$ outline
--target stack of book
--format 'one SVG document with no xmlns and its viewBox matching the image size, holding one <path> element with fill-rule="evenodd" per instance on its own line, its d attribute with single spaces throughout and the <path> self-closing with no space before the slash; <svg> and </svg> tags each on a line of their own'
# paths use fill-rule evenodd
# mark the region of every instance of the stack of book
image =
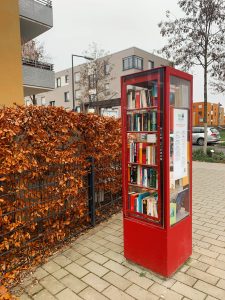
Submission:
<svg viewBox="0 0 225 300">
<path fill-rule="evenodd" d="M 131 184 L 133 184 L 141 186 L 148 188 L 152 188 L 157 189 L 158 187 L 158 179 L 157 172 L 155 169 L 138 165 L 128 165 L 128 182 Z"/>
<path fill-rule="evenodd" d="M 157 90 L 157 83 L 155 82 L 153 82 L 153 84 L 151 88 L 149 89 L 137 89 L 139 90 L 132 89 L 128 89 L 127 95 L 128 103 L 128 109 L 135 109 L 145 108 L 153 106 L 157 106 L 158 99 Z"/>
<path fill-rule="evenodd" d="M 147 143 L 143 143 L 135 142 L 131 141 L 133 142 L 128 143 L 128 162 L 133 163 L 145 164 L 150 165 L 155 165 L 156 163 L 156 146 L 154 145 L 148 145 Z"/>
<path fill-rule="evenodd" d="M 142 213 L 153 217 L 158 218 L 158 210 L 157 206 L 158 202 L 158 198 L 157 194 L 154 194 L 154 195 L 149 192 L 145 192 L 141 193 L 130 192 L 128 195 L 128 206 L 131 211 Z"/>
<path fill-rule="evenodd" d="M 136 113 L 131 113 L 127 115 L 127 130 L 130 131 L 157 131 L 157 111 L 142 111 L 144 112 Z"/>
</svg>

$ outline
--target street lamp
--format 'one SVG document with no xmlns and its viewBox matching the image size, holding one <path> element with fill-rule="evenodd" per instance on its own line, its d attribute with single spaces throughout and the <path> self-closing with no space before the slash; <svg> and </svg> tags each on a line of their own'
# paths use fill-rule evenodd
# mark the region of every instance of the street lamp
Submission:
<svg viewBox="0 0 225 300">
<path fill-rule="evenodd" d="M 75 100 L 74 85 L 74 66 L 73 59 L 74 57 L 78 57 L 83 58 L 87 60 L 92 61 L 95 59 L 90 57 L 78 55 L 72 54 L 72 89 L 73 105 L 73 111 L 75 111 Z"/>
</svg>

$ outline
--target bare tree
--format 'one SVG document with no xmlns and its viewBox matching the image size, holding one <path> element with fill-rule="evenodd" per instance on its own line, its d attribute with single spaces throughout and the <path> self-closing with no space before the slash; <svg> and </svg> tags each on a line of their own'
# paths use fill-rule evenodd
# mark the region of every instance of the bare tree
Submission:
<svg viewBox="0 0 225 300">
<path fill-rule="evenodd" d="M 41 62 L 45 62 L 49 59 L 45 51 L 44 46 L 44 45 L 35 40 L 31 40 L 31 41 L 22 44 L 22 59 L 27 60 L 29 60 Z M 32 105 L 36 106 L 37 104 L 37 100 L 36 95 L 31 95 L 30 98 Z"/>
<path fill-rule="evenodd" d="M 84 52 L 84 56 L 93 58 L 94 59 L 81 66 L 80 73 L 81 97 L 82 101 L 81 106 L 84 111 L 84 103 L 90 102 L 89 103 L 91 107 L 91 102 L 95 102 L 95 110 L 98 115 L 99 111 L 98 101 L 104 100 L 112 97 L 116 94 L 110 90 L 110 82 L 114 79 L 112 75 L 113 66 L 110 61 L 111 55 L 110 57 L 109 53 L 102 49 L 99 49 L 96 43 L 92 43 L 87 51 Z"/>
<path fill-rule="evenodd" d="M 32 40 L 24 44 L 22 44 L 22 58 L 31 60 L 45 62 L 47 58 L 47 56 L 45 52 L 44 45 L 35 40 Z"/>
<path fill-rule="evenodd" d="M 178 3 L 184 14 L 184 18 L 179 18 L 171 19 L 171 15 L 168 10 L 167 15 L 168 21 L 159 23 L 161 35 L 168 38 L 168 44 L 162 48 L 161 53 L 165 53 L 168 58 L 173 59 L 175 65 L 182 66 L 184 70 L 188 70 L 194 66 L 198 66 L 202 67 L 204 74 L 204 125 L 205 129 L 204 138 L 204 151 L 206 154 L 207 144 L 207 111 L 208 89 L 209 76 L 215 77 L 216 83 L 219 84 L 219 79 L 224 76 L 225 57 L 225 4 L 224 0 L 179 0 Z"/>
</svg>

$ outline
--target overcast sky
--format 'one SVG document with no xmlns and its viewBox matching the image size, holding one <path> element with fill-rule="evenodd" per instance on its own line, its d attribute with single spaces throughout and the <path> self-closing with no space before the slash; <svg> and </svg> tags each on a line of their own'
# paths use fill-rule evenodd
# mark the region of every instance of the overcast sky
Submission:
<svg viewBox="0 0 225 300">
<path fill-rule="evenodd" d="M 71 67 L 71 54 L 80 54 L 87 49 L 90 43 L 96 42 L 100 48 L 113 53 L 130 47 L 135 46 L 147 51 L 152 52 L 161 48 L 166 43 L 166 39 L 162 38 L 159 31 L 158 24 L 161 20 L 165 20 L 165 14 L 168 9 L 177 17 L 181 16 L 181 12 L 177 5 L 177 0 L 140 0 L 136 1 L 132 0 L 53 0 L 53 5 L 54 27 L 49 31 L 41 36 L 39 40 L 44 43 L 47 53 L 51 58 L 52 63 L 54 63 L 56 71 Z M 203 77 L 200 70 L 194 70 L 194 101 L 203 101 Z M 209 94 L 208 102 L 221 102 L 225 107 L 225 96 L 221 95 Z M 76 65 L 85 61 L 76 59 Z"/>
</svg>

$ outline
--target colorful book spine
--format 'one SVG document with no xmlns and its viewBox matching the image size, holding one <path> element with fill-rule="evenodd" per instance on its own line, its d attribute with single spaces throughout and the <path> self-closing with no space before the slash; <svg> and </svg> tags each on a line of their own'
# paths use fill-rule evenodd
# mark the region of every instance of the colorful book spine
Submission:
<svg viewBox="0 0 225 300">
<path fill-rule="evenodd" d="M 157 82 L 153 82 L 152 87 L 151 85 L 150 89 L 138 89 L 140 90 L 129 89 L 127 92 L 127 105 L 128 109 L 136 109 L 145 108 L 153 106 L 157 106 L 158 102 L 158 86 Z"/>
<path fill-rule="evenodd" d="M 141 95 L 140 91 L 136 91 L 135 94 L 135 108 L 139 109 L 140 107 L 141 109 L 140 101 L 141 103 Z"/>
<path fill-rule="evenodd" d="M 150 127 L 150 131 L 157 131 L 157 112 L 155 111 L 151 111 L 150 114 L 150 122 L 151 126 Z"/>
</svg>

